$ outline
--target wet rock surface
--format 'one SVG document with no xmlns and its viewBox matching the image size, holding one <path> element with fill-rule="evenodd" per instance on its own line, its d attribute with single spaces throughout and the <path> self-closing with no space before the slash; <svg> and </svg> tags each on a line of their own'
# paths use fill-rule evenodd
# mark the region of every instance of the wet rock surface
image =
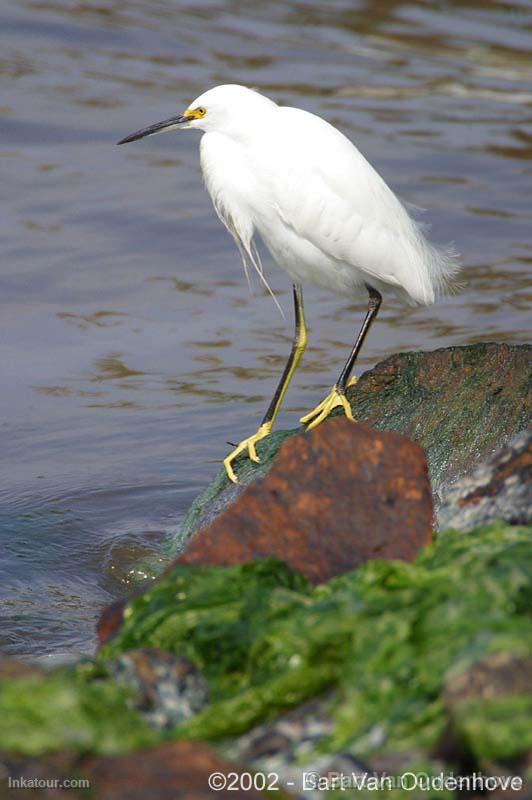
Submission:
<svg viewBox="0 0 532 800">
<path fill-rule="evenodd" d="M 128 597 L 119 599 L 105 608 L 100 615 L 96 628 L 98 637 L 100 643 L 107 642 L 116 632 L 122 623 L 124 610 L 129 602 L 132 598 L 133 594 Z"/>
<path fill-rule="evenodd" d="M 339 418 L 304 435 L 291 439 L 282 446 L 269 473 L 248 487 L 233 504 L 208 527 L 198 532 L 179 560 L 183 564 L 210 564 L 229 565 L 271 556 L 278 557 L 314 582 L 319 582 L 344 573 L 370 558 L 395 558 L 412 560 L 419 548 L 431 541 L 433 511 L 426 461 L 422 448 L 402 436 L 389 432 L 378 432 L 364 425 Z"/>
<path fill-rule="evenodd" d="M 364 375 L 350 393 L 355 416 L 379 429 L 384 428 L 400 432 L 422 445 L 426 450 L 433 489 L 437 492 L 460 477 L 469 474 L 475 465 L 483 461 L 529 424 L 532 412 L 531 382 L 532 372 L 532 347 L 528 345 L 508 345 L 500 343 L 482 343 L 470 346 L 444 348 L 430 352 L 403 353 L 392 356 Z"/>
<path fill-rule="evenodd" d="M 471 472 L 476 465 L 486 460 L 530 423 L 532 414 L 531 387 L 532 346 L 491 343 L 481 343 L 469 346 L 445 348 L 430 352 L 412 352 L 393 355 L 362 375 L 348 393 L 355 418 L 379 430 L 390 430 L 407 436 L 425 448 L 434 495 L 438 501 L 447 486 Z M 222 470 L 193 504 L 174 543 L 178 553 L 195 531 L 211 523 L 222 510 L 235 501 L 245 485 L 267 472 L 285 438 L 304 433 L 303 427 L 286 431 L 275 431 L 257 446 L 261 464 L 255 464 L 243 455 L 234 463 L 241 485 L 230 484 Z"/>
<path fill-rule="evenodd" d="M 460 480 L 446 493 L 438 514 L 439 525 L 443 528 L 450 527 L 467 530 L 497 519 L 502 519 L 514 524 L 525 524 L 532 521 L 532 429 L 528 429 L 515 436 L 508 445 L 497 452 L 489 461 L 477 467 L 471 476 Z"/>
<path fill-rule="evenodd" d="M 134 693 L 131 704 L 146 720 L 159 729 L 167 729 L 179 722 L 194 716 L 208 701 L 208 690 L 205 678 L 190 659 L 176 656 L 166 651 L 146 648 L 126 652 L 109 665 L 109 671 L 119 682 L 123 682 L 132 688 Z"/>
</svg>

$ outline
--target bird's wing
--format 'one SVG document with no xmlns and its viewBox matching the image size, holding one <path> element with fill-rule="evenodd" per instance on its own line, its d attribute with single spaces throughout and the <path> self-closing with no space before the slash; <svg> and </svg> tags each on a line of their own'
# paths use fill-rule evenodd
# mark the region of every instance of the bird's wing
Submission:
<svg viewBox="0 0 532 800">
<path fill-rule="evenodd" d="M 268 172 L 275 208 L 283 223 L 330 257 L 353 266 L 368 276 L 368 283 L 372 277 L 394 286 L 401 286 L 408 291 L 418 267 L 422 270 L 422 265 L 412 263 L 420 233 L 402 205 L 380 176 L 346 137 L 319 117 L 297 109 L 281 108 L 285 118 L 279 128 L 273 149 L 276 153 L 276 169 L 272 165 Z"/>
</svg>

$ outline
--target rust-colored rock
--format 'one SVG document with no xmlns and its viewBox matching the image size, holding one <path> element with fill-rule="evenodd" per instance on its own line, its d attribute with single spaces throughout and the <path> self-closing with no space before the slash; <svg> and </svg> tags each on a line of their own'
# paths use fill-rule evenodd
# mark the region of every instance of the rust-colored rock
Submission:
<svg viewBox="0 0 532 800">
<path fill-rule="evenodd" d="M 238 785 L 240 770 L 235 765 L 220 758 L 202 741 L 181 741 L 161 745 L 152 749 L 117 757 L 100 757 L 87 761 L 83 766 L 83 775 L 88 778 L 98 800 L 181 800 L 228 800 L 238 796 L 260 799 L 266 795 L 249 788 L 244 780 L 244 790 L 230 790 L 229 783 Z M 209 779 L 214 773 L 218 774 L 218 790 L 209 787 Z M 227 788 L 221 788 L 225 777 L 227 780 Z M 230 774 L 236 777 L 227 779 Z"/>
<path fill-rule="evenodd" d="M 0 793 L 0 798 L 20 798 L 24 800 L 58 800 L 65 797 L 81 800 L 88 797 L 100 800 L 230 800 L 241 796 L 256 800 L 264 798 L 265 794 L 248 787 L 250 771 L 218 756 L 204 741 L 182 740 L 119 756 L 94 756 L 82 757 L 72 752 L 60 752 L 38 757 L 26 757 L 0 752 L 0 775 L 5 781 L 7 794 Z M 209 787 L 209 777 L 216 772 L 219 790 Z M 78 788 L 61 788 L 66 780 L 79 781 Z M 19 782 L 10 789 L 6 786 L 8 776 Z M 241 790 L 229 789 L 230 785 L 245 787 Z M 241 772 L 247 773 L 240 784 Z M 228 784 L 223 787 L 224 778 Z"/>
<path fill-rule="evenodd" d="M 339 418 L 308 433 L 285 440 L 270 471 L 243 491 L 239 498 L 208 526 L 198 531 L 178 562 L 229 565 L 275 555 L 316 583 L 350 570 L 371 558 L 393 558 L 409 560 L 431 539 L 433 512 L 427 466 L 423 449 L 403 436 L 390 432 L 379 432 L 364 425 Z"/>
<path fill-rule="evenodd" d="M 146 588 L 141 586 L 126 596 L 117 600 L 104 608 L 101 613 L 96 626 L 96 630 L 100 644 L 102 644 L 110 640 L 121 627 L 123 620 L 124 611 L 128 603 L 135 597 L 142 595 Z"/>
<path fill-rule="evenodd" d="M 96 628 L 99 641 L 102 644 L 110 640 L 122 625 L 124 609 L 129 601 L 134 595 L 133 594 L 128 597 L 118 600 L 103 609 L 97 624 Z"/>
</svg>

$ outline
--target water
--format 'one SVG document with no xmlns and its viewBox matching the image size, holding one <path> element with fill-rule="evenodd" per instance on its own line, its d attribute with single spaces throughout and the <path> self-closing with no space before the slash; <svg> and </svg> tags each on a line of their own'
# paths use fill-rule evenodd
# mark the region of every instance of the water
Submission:
<svg viewBox="0 0 532 800">
<path fill-rule="evenodd" d="M 2 205 L 1 318 L 1 437 L 0 516 L 2 624 L 0 646 L 4 654 L 53 659 L 92 651 L 94 622 L 101 607 L 127 590 L 132 566 L 160 547 L 227 451 L 226 440 L 236 441 L 256 429 L 290 347 L 291 294 L 288 279 L 269 264 L 269 278 L 287 312 L 286 322 L 262 291 L 250 298 L 233 243 L 215 218 L 200 181 L 196 134 L 166 135 L 118 149 L 112 143 L 134 130 L 180 111 L 204 89 L 222 82 L 238 82 L 257 87 L 283 103 L 299 105 L 324 116 L 348 134 L 403 198 L 425 208 L 436 242 L 454 241 L 462 255 L 464 291 L 428 310 L 387 306 L 368 340 L 359 368 L 375 363 L 391 352 L 489 340 L 524 341 L 531 296 L 528 276 L 532 255 L 530 193 L 532 146 L 532 11 L 531 2 L 273 2 L 134 0 L 5 0 L 0 11 Z M 334 380 L 362 317 L 362 308 L 312 288 L 305 294 L 311 346 L 287 399 L 280 425 L 287 425 L 315 404 Z"/>
</svg>

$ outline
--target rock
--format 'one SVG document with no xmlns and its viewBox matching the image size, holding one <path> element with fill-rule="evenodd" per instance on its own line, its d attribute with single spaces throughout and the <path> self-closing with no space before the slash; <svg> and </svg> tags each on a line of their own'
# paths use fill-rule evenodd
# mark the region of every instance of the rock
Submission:
<svg viewBox="0 0 532 800">
<path fill-rule="evenodd" d="M 484 775 L 520 777 L 524 786 L 532 759 L 532 729 L 529 722 L 532 709 L 532 656 L 518 651 L 490 653 L 465 670 L 451 676 L 446 683 L 442 696 L 449 718 L 449 724 L 438 748 L 438 754 L 452 763 L 465 765 L 475 763 Z M 500 789 L 491 796 L 501 797 L 506 796 Z"/>
<path fill-rule="evenodd" d="M 96 628 L 99 642 L 103 643 L 112 638 L 112 637 L 120 627 L 122 623 L 124 610 L 127 604 L 134 595 L 132 594 L 128 597 L 119 599 L 102 610 Z"/>
<path fill-rule="evenodd" d="M 35 799 L 58 800 L 67 796 L 76 800 L 92 797 L 102 800 L 207 800 L 223 799 L 230 800 L 236 796 L 259 800 L 265 797 L 263 793 L 250 788 L 237 791 L 221 788 L 217 790 L 209 787 L 209 777 L 217 772 L 219 785 L 226 779 L 227 787 L 233 780 L 237 785 L 243 770 L 233 763 L 217 755 L 207 744 L 197 741 L 180 741 L 161 744 L 153 748 L 119 756 L 80 757 L 74 753 L 65 751 L 37 758 L 25 758 L 0 753 L 0 776 L 5 782 L 8 794 L 0 794 L 1 798 L 26 800 Z M 78 788 L 62 788 L 61 783 L 68 781 L 82 781 Z M 7 787 L 7 779 L 20 781 L 20 786 Z M 244 777 L 244 788 L 248 785 Z"/>
<path fill-rule="evenodd" d="M 247 750 L 234 750 L 236 757 L 275 757 L 276 747 L 295 753 L 297 761 L 312 763 L 319 756 L 348 756 L 375 766 L 375 755 L 420 753 L 417 763 L 430 757 L 444 730 L 448 716 L 442 696 L 452 676 L 460 674 L 468 663 L 496 653 L 526 652 L 532 645 L 532 630 L 526 598 L 532 582 L 532 527 L 512 526 L 501 522 L 464 534 L 457 530 L 444 531 L 410 563 L 398 560 L 369 560 L 349 573 L 316 586 L 278 560 L 270 559 L 226 567 L 176 564 L 142 596 L 130 602 L 121 630 L 99 653 L 99 663 L 103 666 L 123 653 L 139 647 L 161 647 L 177 655 L 185 654 L 197 664 L 208 681 L 211 701 L 194 716 L 176 725 L 175 735 L 227 743 L 241 736 L 248 737 Z M 511 717 L 493 718 L 487 728 L 476 725 L 469 733 L 469 752 L 479 752 L 489 732 L 494 761 L 508 751 L 508 742 L 518 755 L 530 715 L 520 693 Z M 256 728 L 328 692 L 332 701 L 319 711 L 309 712 L 306 723 L 292 716 L 286 725 Z M 300 751 L 293 744 L 295 728 L 305 740 Z M 478 709 L 470 719 L 480 719 Z"/>
<path fill-rule="evenodd" d="M 0 800 L 65 800 L 85 800 L 88 796 L 87 788 L 62 788 L 61 784 L 67 779 L 74 780 L 80 777 L 78 767 L 79 758 L 77 754 L 69 751 L 60 751 L 40 757 L 33 757 L 21 756 L 8 752 L 0 752 Z"/>
<path fill-rule="evenodd" d="M 304 766 L 323 775 L 335 771 L 360 774 L 386 771 L 505 775 L 515 770 L 523 775 L 530 763 L 532 701 L 530 691 L 532 632 L 528 599 L 532 582 L 532 528 L 499 522 L 470 532 L 444 531 L 410 563 L 398 560 L 369 560 L 347 574 L 316 586 L 278 560 L 270 559 L 227 567 L 176 565 L 128 604 L 119 634 L 100 650 L 96 660 L 40 674 L 5 678 L 0 684 L 0 775 L 4 778 L 87 778 L 94 798 L 197 797 L 197 791 L 206 791 L 205 772 L 238 771 L 197 740 L 208 741 L 251 769 L 269 765 L 299 797 L 298 771 Z M 146 719 L 130 707 L 131 693 L 110 674 L 118 660 L 143 681 L 149 701 L 175 674 L 182 683 L 197 674 L 181 656 L 190 658 L 209 682 L 209 702 L 192 716 L 183 715 L 171 730 L 147 726 Z M 446 755 L 440 746 L 447 725 L 454 738 Z M 166 657 L 145 648 L 163 648 L 172 656 Z"/>
<path fill-rule="evenodd" d="M 407 439 L 392 432 L 378 432 L 364 425 L 340 418 L 283 444 L 275 462 L 266 476 L 247 487 L 240 497 L 209 526 L 199 531 L 178 561 L 182 564 L 208 564 L 231 565 L 275 555 L 316 583 L 347 572 L 368 559 L 381 558 L 412 560 L 419 548 L 430 541 L 433 517 L 431 495 L 425 458 L 422 448 Z"/>
<path fill-rule="evenodd" d="M 437 499 L 444 488 L 472 471 L 473 467 L 489 457 L 529 424 L 531 418 L 530 383 L 532 346 L 482 343 L 464 347 L 451 347 L 429 352 L 414 352 L 395 354 L 361 376 L 358 382 L 348 393 L 355 418 L 380 430 L 391 430 L 407 436 L 423 446 L 426 452 L 432 486 Z M 175 552 L 179 552 L 194 531 L 208 524 L 239 495 L 243 487 L 268 471 L 281 444 L 287 437 L 302 433 L 304 428 L 285 431 L 276 431 L 257 445 L 261 464 L 255 464 L 243 455 L 235 463 L 241 486 L 236 486 L 228 481 L 222 468 L 207 488 L 193 503 L 173 544 Z"/>
<path fill-rule="evenodd" d="M 197 713 L 208 701 L 207 684 L 201 673 L 189 659 L 156 649 L 144 648 L 127 652 L 108 665 L 109 672 L 119 681 L 127 683 L 135 692 L 132 707 L 140 713 L 156 728 L 167 729 Z"/>
<path fill-rule="evenodd" d="M 474 664 L 469 668 L 450 678 L 445 687 L 443 695 L 445 703 L 448 708 L 453 709 L 471 698 L 489 698 L 517 693 L 532 694 L 532 657 L 517 653 L 500 652 L 489 655 Z"/>
<path fill-rule="evenodd" d="M 229 785 L 232 780 L 237 785 L 242 771 L 236 765 L 221 758 L 204 743 L 196 741 L 180 741 L 162 744 L 153 749 L 112 758 L 100 757 L 86 761 L 82 773 L 89 778 L 98 800 L 181 800 L 211 800 L 220 799 L 231 800 L 236 796 L 260 799 L 266 796 L 255 789 L 230 790 Z M 216 773 L 219 787 L 226 781 L 227 788 L 209 788 L 209 778 Z"/>
<path fill-rule="evenodd" d="M 371 772 L 371 768 L 347 752 L 320 753 L 320 747 L 333 732 L 333 721 L 328 709 L 333 699 L 330 692 L 325 695 L 307 702 L 272 721 L 261 724 L 224 746 L 223 751 L 228 757 L 246 765 L 255 771 L 267 773 L 272 772 L 279 776 L 279 781 L 283 788 L 291 790 L 297 797 L 307 800 L 319 800 L 323 795 L 314 788 L 308 778 L 303 786 L 303 773 L 309 773 L 316 778 L 335 774 L 349 776 Z"/>
<path fill-rule="evenodd" d="M 425 447 L 433 488 L 439 493 L 442 487 L 471 472 L 473 466 L 489 456 L 529 423 L 531 418 L 531 403 L 530 388 L 532 357 L 532 346 L 482 343 L 470 346 L 445 348 L 431 352 L 406 353 L 394 355 L 364 375 L 352 391 L 352 404 L 355 416 L 378 428 L 392 429 L 410 437 Z"/>
<path fill-rule="evenodd" d="M 532 521 L 532 430 L 528 429 L 515 436 L 508 445 L 500 450 L 487 462 L 476 468 L 471 476 L 458 481 L 445 495 L 438 514 L 440 528 L 451 527 L 463 530 L 468 530 L 496 519 L 502 519 L 513 524 L 525 524 Z"/>
<path fill-rule="evenodd" d="M 130 601 L 135 597 L 141 596 L 145 590 L 155 578 L 154 577 L 144 584 L 137 587 L 126 596 L 119 599 L 103 609 L 97 622 L 96 629 L 98 639 L 101 644 L 112 638 L 123 622 L 124 611 Z"/>
</svg>

